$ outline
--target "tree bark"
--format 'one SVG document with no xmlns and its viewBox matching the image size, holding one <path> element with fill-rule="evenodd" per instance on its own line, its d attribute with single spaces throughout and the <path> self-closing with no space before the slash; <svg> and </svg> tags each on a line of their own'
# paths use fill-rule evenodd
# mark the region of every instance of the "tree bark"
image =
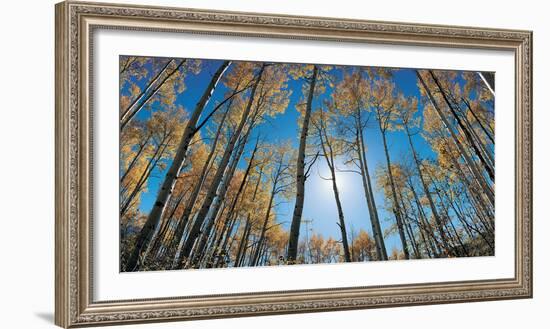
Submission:
<svg viewBox="0 0 550 329">
<path fill-rule="evenodd" d="M 378 260 L 387 260 L 388 258 L 386 249 L 375 200 L 368 166 L 368 161 L 366 157 L 366 150 L 362 128 L 360 109 L 357 109 L 356 128 L 356 140 L 357 152 L 360 163 L 360 168 L 365 196 L 369 211 L 369 215 L 373 232 Z"/>
<path fill-rule="evenodd" d="M 235 209 L 240 199 L 241 202 L 249 183 L 250 174 L 247 168 L 247 172 L 245 174 L 236 194 L 233 199 L 223 224 L 219 233 L 217 233 L 215 242 L 212 247 L 212 253 L 215 258 L 220 253 L 222 242 L 225 239 L 226 231 L 229 236 L 234 224 L 237 218 L 237 214 L 235 213 Z"/>
<path fill-rule="evenodd" d="M 154 84 L 167 69 L 169 65 L 173 60 L 169 61 L 163 69 L 159 73 L 134 101 L 130 105 L 125 111 L 121 117 L 120 130 L 124 129 L 124 128 L 137 114 L 149 100 L 153 97 L 169 78 L 175 74 L 187 60 L 183 59 L 176 67 L 176 68 L 166 75 L 159 84 L 155 87 L 153 87 Z M 138 100 L 143 99 L 140 101 Z"/>
<path fill-rule="evenodd" d="M 127 57 L 127 59 L 123 66 L 123 67 L 119 72 L 120 76 L 121 75 L 138 59 L 135 57 Z"/>
<path fill-rule="evenodd" d="M 465 104 L 470 112 L 474 117 L 478 124 L 485 134 L 486 136 L 491 142 L 493 144 L 495 143 L 493 134 L 495 133 L 489 128 L 485 126 L 485 124 L 479 117 L 471 107 L 470 103 L 466 100 L 462 98 L 463 103 Z"/>
<path fill-rule="evenodd" d="M 239 245 L 235 260 L 234 267 L 239 267 L 241 264 L 244 257 L 244 254 L 246 251 L 249 236 L 251 228 L 250 217 L 250 215 L 248 215 L 243 232 Z"/>
<path fill-rule="evenodd" d="M 287 260 L 288 264 L 292 264 L 296 262 L 298 247 L 300 228 L 304 203 L 305 193 L 305 183 L 306 179 L 305 172 L 305 152 L 312 108 L 312 104 L 313 96 L 317 79 L 318 69 L 316 65 L 314 65 L 309 88 L 307 100 L 306 109 L 302 126 L 297 162 L 296 187 L 296 192 L 295 205 L 289 234 L 289 238 L 287 254 Z"/>
<path fill-rule="evenodd" d="M 326 132 L 326 127 L 323 119 L 321 119 L 319 130 L 319 136 L 322 149 L 324 157 L 331 173 L 331 179 L 333 192 L 337 208 L 338 216 L 338 225 L 340 229 L 342 238 L 342 245 L 344 252 L 344 256 L 345 262 L 351 262 L 351 258 L 348 241 L 343 210 L 337 185 L 336 179 L 334 159 L 334 154 L 332 146 Z"/>
<path fill-rule="evenodd" d="M 424 80 L 420 74 L 417 69 L 416 73 L 427 94 L 430 101 L 438 114 L 444 125 L 449 132 L 464 159 L 467 161 L 468 167 L 472 172 L 476 179 L 479 183 L 492 204 L 494 204 L 494 193 L 489 186 L 487 182 L 483 177 L 476 165 L 473 161 L 470 156 L 466 151 L 458 138 L 452 128 L 452 127 L 442 111 L 441 110 L 435 100 L 430 90 L 427 86 Z"/>
<path fill-rule="evenodd" d="M 163 221 L 159 228 L 154 232 L 150 242 L 144 254 L 143 259 L 147 260 L 148 256 L 155 258 L 157 255 L 160 248 L 164 242 L 168 231 L 169 231 L 171 224 L 174 220 L 174 215 L 184 197 L 186 193 L 182 193 L 178 198 L 175 203 L 169 215 L 165 216 Z"/>
<path fill-rule="evenodd" d="M 486 202 L 489 198 L 485 199 L 483 196 L 487 196 L 483 188 L 483 182 L 478 182 L 474 175 L 473 182 L 469 180 L 465 173 L 462 169 L 456 158 L 451 156 L 451 160 L 454 167 L 457 173 L 461 179 L 469 195 L 469 199 L 474 205 L 474 209 L 483 223 L 489 225 L 492 229 L 494 226 L 488 218 L 494 218 L 494 212 L 491 212 L 489 208 L 487 208 Z M 447 148 L 450 148 L 449 142 L 446 139 L 445 141 Z M 494 208 L 493 203 L 489 207 Z M 492 216 L 488 215 L 492 213 Z"/>
<path fill-rule="evenodd" d="M 493 182 L 494 180 L 494 169 L 487 161 L 479 147 L 475 142 L 470 132 L 464 125 L 462 121 L 457 114 L 454 108 L 450 102 L 440 83 L 438 79 L 435 75 L 432 70 L 428 70 L 438 88 L 453 117 L 454 117 L 469 143 L 473 148 L 475 153 L 480 160 L 488 175 Z"/>
<path fill-rule="evenodd" d="M 446 252 L 450 252 L 451 250 L 447 242 L 447 238 L 443 230 L 442 226 L 442 222 L 425 179 L 424 179 L 421 168 L 421 164 L 416 153 L 409 129 L 407 124 L 405 122 L 405 131 L 407 135 L 409 143 L 417 171 L 419 177 L 425 194 L 428 199 L 431 211 L 435 219 L 438 230 L 442 240 L 443 247 L 445 248 Z"/>
<path fill-rule="evenodd" d="M 411 243 L 411 246 L 413 250 L 414 256 L 416 259 L 420 259 L 420 252 L 419 252 L 417 243 L 414 235 L 414 231 L 411 224 L 407 210 L 406 206 L 403 199 L 403 194 L 401 191 L 399 195 L 399 199 L 401 206 L 402 211 L 403 209 L 403 217 L 405 229 L 405 231 L 407 234 Z"/>
<path fill-rule="evenodd" d="M 261 68 L 258 74 L 245 109 L 242 114 L 240 122 L 229 142 L 215 174 L 213 178 L 212 183 L 203 202 L 201 207 L 197 213 L 196 219 L 193 224 L 190 230 L 187 238 L 183 245 L 180 255 L 180 259 L 176 268 L 183 268 L 189 257 L 192 248 L 200 232 L 201 227 L 204 221 L 216 194 L 223 175 L 228 164 L 233 150 L 248 118 L 254 100 L 257 87 L 262 77 L 265 67 L 265 63 Z"/>
<path fill-rule="evenodd" d="M 392 170 L 390 157 L 387 145 L 386 134 L 382 127 L 382 123 L 379 119 L 378 121 L 382 137 L 385 154 L 385 156 L 388 174 L 390 181 L 390 186 L 393 199 L 393 212 L 396 218 L 399 234 L 402 244 L 403 251 L 405 259 L 410 259 L 410 256 L 407 243 L 404 229 L 403 222 L 401 215 L 401 210 L 399 204 Z"/>
<path fill-rule="evenodd" d="M 232 101 L 230 101 L 219 123 L 208 155 L 199 175 L 197 184 L 195 185 L 177 224 L 169 246 L 169 251 L 168 258 L 174 258 L 176 254 L 176 250 L 182 241 L 183 234 L 192 212 L 193 208 L 205 181 L 207 172 L 209 171 L 215 158 L 218 142 L 226 119 L 231 107 Z"/>
<path fill-rule="evenodd" d="M 237 219 L 236 217 L 229 226 L 227 232 L 223 238 L 223 242 L 220 249 L 223 251 L 229 252 L 229 250 L 227 247 L 230 237 L 231 233 L 233 230 L 233 224 L 234 226 Z M 256 196 L 260 185 L 263 173 L 263 166 L 261 166 L 259 172 L 258 179 L 256 182 L 254 190 L 252 197 L 252 202 L 255 201 Z M 249 213 L 247 216 L 247 221 L 249 221 L 250 215 Z"/>
<path fill-rule="evenodd" d="M 143 186 L 147 181 L 149 176 L 156 166 L 161 158 L 168 145 L 169 144 L 165 143 L 168 138 L 169 137 L 165 137 L 161 142 L 153 155 L 150 159 L 147 165 L 135 186 L 129 196 L 124 202 L 120 210 L 120 216 L 124 216 L 130 207 L 133 200 L 138 195 L 141 190 Z"/>
<path fill-rule="evenodd" d="M 423 224 L 420 218 L 420 214 L 414 210 L 415 206 L 412 201 L 413 200 L 407 199 L 409 207 L 411 210 L 411 217 L 417 225 L 418 229 L 420 235 L 421 243 L 428 258 L 432 258 L 432 251 L 429 244 L 425 229 L 423 228 Z M 417 245 L 419 252 L 420 254 L 420 247 L 421 246 Z"/>
<path fill-rule="evenodd" d="M 196 106 L 191 116 L 183 133 L 182 137 L 171 165 L 159 190 L 156 200 L 145 224 L 138 236 L 135 247 L 131 253 L 126 266 L 126 271 L 135 271 L 138 267 L 138 260 L 144 248 L 150 241 L 153 231 L 160 221 L 166 205 L 172 194 L 174 185 L 185 160 L 188 148 L 192 138 L 196 132 L 195 126 L 204 108 L 210 99 L 221 77 L 229 65 L 230 61 L 225 61 L 217 70 Z"/>
<path fill-rule="evenodd" d="M 428 237 L 429 245 L 432 250 L 433 254 L 437 257 L 441 254 L 441 250 L 438 249 L 438 242 L 436 238 L 432 228 L 428 221 L 425 213 L 415 189 L 412 183 L 412 180 L 407 181 L 411 190 L 418 210 L 419 218 L 423 230 L 427 233 Z"/>
<path fill-rule="evenodd" d="M 468 256 L 468 251 L 463 243 L 461 238 L 457 231 L 455 226 L 452 221 L 452 218 L 448 215 L 448 211 L 447 211 L 447 221 L 451 227 L 451 228 L 453 232 L 456 237 L 457 241 L 461 247 L 462 251 L 463 251 L 465 256 Z M 445 207 L 444 204 L 444 199 L 441 194 L 439 189 L 436 185 L 435 190 L 436 192 L 441 204 Z M 459 256 L 459 254 L 455 252 L 454 251 L 454 255 Z M 448 210 L 448 207 L 447 206 L 447 210 Z"/>
<path fill-rule="evenodd" d="M 478 72 L 478 74 L 482 80 L 485 84 L 488 90 L 492 93 L 493 97 L 495 96 L 495 84 L 494 73 L 486 72 Z"/>
<path fill-rule="evenodd" d="M 133 168 L 137 162 L 138 158 L 140 157 L 142 153 L 145 149 L 151 137 L 151 134 L 149 134 L 144 142 L 140 144 L 138 149 L 135 155 L 130 163 L 127 168 L 125 172 L 120 179 L 120 183 L 122 184 L 124 180 Z"/>
<path fill-rule="evenodd" d="M 275 176 L 273 183 L 269 201 L 268 205 L 260 233 L 260 237 L 259 238 L 258 243 L 261 244 L 265 238 L 265 234 L 267 230 L 267 226 L 273 205 L 274 198 L 277 193 L 279 179 L 282 172 L 282 167 L 283 155 L 281 157 Z M 251 265 L 255 266 L 258 260 L 259 254 L 260 256 L 259 248 L 257 248 L 252 258 Z"/>
<path fill-rule="evenodd" d="M 222 202 L 224 202 L 228 187 L 233 176 L 243 151 L 248 136 L 248 132 L 246 136 L 241 142 L 242 143 L 237 153 L 234 157 L 222 184 L 213 208 L 211 208 L 211 214 L 207 220 L 207 224 L 201 237 L 197 249 L 197 257 L 202 257 L 205 251 L 204 249 L 216 220 Z M 252 167 L 255 155 L 258 148 L 258 144 L 257 142 L 254 148 L 242 181 L 241 186 L 244 186 L 244 183 Z"/>
</svg>

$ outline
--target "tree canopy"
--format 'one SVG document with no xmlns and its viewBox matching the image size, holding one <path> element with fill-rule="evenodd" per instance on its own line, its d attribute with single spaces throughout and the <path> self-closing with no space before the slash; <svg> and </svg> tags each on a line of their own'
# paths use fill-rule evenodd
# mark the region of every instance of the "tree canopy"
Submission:
<svg viewBox="0 0 550 329">
<path fill-rule="evenodd" d="M 374 261 L 421 258 L 468 257 L 494 254 L 494 90 L 485 84 L 480 72 L 250 62 L 120 56 L 120 271 L 131 271 Z"/>
</svg>

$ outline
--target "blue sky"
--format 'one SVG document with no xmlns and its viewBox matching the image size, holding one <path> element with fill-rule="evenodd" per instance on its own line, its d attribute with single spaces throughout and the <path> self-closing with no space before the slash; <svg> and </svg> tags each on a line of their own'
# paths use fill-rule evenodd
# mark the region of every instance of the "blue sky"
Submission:
<svg viewBox="0 0 550 329">
<path fill-rule="evenodd" d="M 303 219 L 313 220 L 309 227 L 313 232 L 322 234 L 326 238 L 331 236 L 337 240 L 341 238 L 339 228 L 336 223 L 338 219 L 336 206 L 330 181 L 325 180 L 318 176 L 329 177 L 329 172 L 324 158 L 319 158 L 313 168 L 313 172 L 306 182 L 306 190 Z M 353 229 L 356 233 L 363 229 L 371 234 L 371 226 L 361 180 L 358 174 L 347 172 L 338 172 L 337 177 L 348 233 Z M 288 88 L 293 90 L 287 110 L 256 128 L 256 132 L 261 131 L 263 136 L 267 136 L 267 142 L 271 141 L 290 140 L 297 148 L 299 132 L 298 127 L 299 114 L 295 107 L 302 97 L 302 85 L 306 82 L 299 80 L 289 80 Z M 222 61 L 208 60 L 203 62 L 203 67 L 200 73 L 196 75 L 190 73 L 185 77 L 186 90 L 177 97 L 176 103 L 188 110 L 192 110 L 214 72 Z M 365 138 L 368 148 L 367 157 L 371 178 L 375 185 L 375 173 L 377 166 L 386 166 L 382 139 L 373 117 L 371 117 L 372 126 L 365 130 Z M 407 96 L 420 97 L 415 71 L 411 69 L 399 69 L 393 77 L 396 87 Z M 396 160 L 404 155 L 410 154 L 409 145 L 404 132 L 389 132 L 387 136 L 391 160 Z M 144 213 L 148 213 L 151 208 L 164 173 L 158 172 L 158 168 L 148 182 L 148 191 L 142 195 L 140 209 Z M 385 199 L 382 192 L 375 188 L 375 196 L 383 231 L 395 222 L 394 216 L 383 209 Z M 282 226 L 288 229 L 292 215 L 295 200 L 288 200 L 277 207 L 277 222 L 286 222 Z M 434 153 L 418 133 L 412 139 L 421 158 L 433 158 Z M 220 83 L 203 114 L 209 113 L 213 106 L 223 98 L 226 88 Z M 401 249 L 401 244 L 396 233 L 386 239 L 386 247 L 389 254 L 394 247 Z M 150 111 L 141 111 L 136 118 L 144 119 L 150 115 Z M 337 159 L 338 168 L 345 169 L 342 159 Z M 305 224 L 301 230 L 301 237 L 305 236 Z M 313 106 L 314 110 L 320 99 L 315 99 Z M 240 165 L 242 169 L 246 165 L 243 160 Z M 421 108 L 417 115 L 423 114 Z M 326 92 L 330 92 L 329 86 Z"/>
</svg>

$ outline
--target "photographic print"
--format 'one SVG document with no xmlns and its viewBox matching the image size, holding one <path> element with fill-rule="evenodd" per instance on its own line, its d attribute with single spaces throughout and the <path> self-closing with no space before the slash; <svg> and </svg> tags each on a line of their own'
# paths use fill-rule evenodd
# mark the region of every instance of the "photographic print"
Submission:
<svg viewBox="0 0 550 329">
<path fill-rule="evenodd" d="M 395 22 L 121 4 L 105 4 L 65 1 L 56 5 L 55 62 L 55 324 L 67 327 L 188 320 L 533 298 L 532 81 L 533 31 Z"/>
<path fill-rule="evenodd" d="M 119 169 L 120 272 L 292 265 L 488 256 L 494 256 L 495 100 L 494 72 L 351 66 L 302 63 L 281 63 L 204 59 L 119 56 L 120 148 Z"/>
</svg>

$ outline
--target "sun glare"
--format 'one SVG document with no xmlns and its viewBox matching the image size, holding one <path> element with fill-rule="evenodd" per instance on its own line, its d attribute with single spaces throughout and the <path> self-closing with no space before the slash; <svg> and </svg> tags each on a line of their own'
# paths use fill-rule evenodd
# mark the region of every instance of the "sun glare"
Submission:
<svg viewBox="0 0 550 329">
<path fill-rule="evenodd" d="M 323 182 L 322 184 L 324 188 L 330 189 L 331 192 L 333 188 L 333 185 L 331 173 L 329 169 L 325 166 L 322 166 L 324 167 L 319 169 L 319 177 Z M 335 174 L 336 184 L 339 192 L 341 193 L 346 187 L 347 176 L 346 173 L 336 170 L 335 169 Z"/>
</svg>

